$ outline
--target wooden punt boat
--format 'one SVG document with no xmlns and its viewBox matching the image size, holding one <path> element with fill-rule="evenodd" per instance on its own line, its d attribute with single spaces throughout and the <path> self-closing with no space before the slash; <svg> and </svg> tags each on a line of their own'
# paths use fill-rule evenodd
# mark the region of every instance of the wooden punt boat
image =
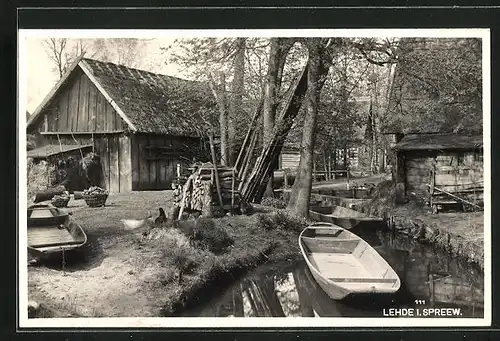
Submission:
<svg viewBox="0 0 500 341">
<path fill-rule="evenodd" d="M 27 210 L 28 252 L 33 256 L 39 256 L 51 253 L 74 249 L 83 246 L 87 241 L 87 237 L 81 226 L 74 221 L 67 212 L 54 207 L 52 205 L 38 204 L 30 206 Z"/>
<path fill-rule="evenodd" d="M 299 236 L 299 246 L 305 261 L 314 278 L 318 284 L 332 299 L 339 300 L 351 294 L 370 293 L 395 293 L 401 287 L 401 282 L 397 274 L 385 260 L 366 242 L 359 237 L 343 228 L 327 223 L 314 223 L 303 230 Z"/>
<path fill-rule="evenodd" d="M 355 227 L 384 227 L 383 219 L 376 217 L 372 217 L 358 211 L 336 205 L 330 207 L 316 206 L 310 207 L 309 214 L 310 218 L 317 221 L 334 224 L 349 230 Z"/>
</svg>

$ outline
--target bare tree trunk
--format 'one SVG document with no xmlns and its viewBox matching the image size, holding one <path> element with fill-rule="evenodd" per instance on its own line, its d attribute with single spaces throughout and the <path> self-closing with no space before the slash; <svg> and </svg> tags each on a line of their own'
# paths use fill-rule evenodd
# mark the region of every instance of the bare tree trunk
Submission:
<svg viewBox="0 0 500 341">
<path fill-rule="evenodd" d="M 291 46 L 279 38 L 271 38 L 271 43 L 269 60 L 265 88 L 263 114 L 263 139 L 264 145 L 268 143 L 273 136 L 273 132 L 278 101 L 278 96 L 281 85 L 283 71 L 286 55 Z M 274 197 L 273 182 L 273 173 L 271 172 L 267 185 L 265 195 L 268 197 Z M 275 159 L 275 165 L 274 170 L 278 162 Z"/>
<path fill-rule="evenodd" d="M 296 179 L 295 179 L 288 207 L 295 215 L 307 217 L 308 213 L 312 182 L 313 155 L 315 139 L 316 117 L 317 117 L 320 92 L 329 69 L 329 65 L 327 66 L 322 59 L 324 56 L 324 49 L 321 44 L 320 39 L 311 38 L 308 42 L 309 56 L 308 85 L 306 97 L 307 111 L 304 122 L 302 143 L 301 148 L 301 156 Z"/>
<path fill-rule="evenodd" d="M 221 165 L 228 165 L 227 144 L 227 115 L 226 92 L 226 84 L 225 75 L 222 71 L 219 75 L 219 85 L 217 86 L 213 80 L 213 79 L 210 75 L 210 86 L 213 94 L 216 100 L 217 105 L 219 112 L 220 135 L 220 139 Z"/>
<path fill-rule="evenodd" d="M 333 153 L 334 157 L 333 166 L 333 170 L 337 170 L 338 168 L 338 152 L 337 148 L 334 148 Z M 334 173 L 334 177 L 335 179 L 335 174 L 337 173 Z"/>
<path fill-rule="evenodd" d="M 232 90 L 229 114 L 228 131 L 228 161 L 230 166 L 234 165 L 236 154 L 236 125 L 238 121 L 238 117 L 241 117 L 242 109 L 242 100 L 244 88 L 244 76 L 245 52 L 246 38 L 236 38 L 237 50 L 234 61 L 234 75 L 232 83 Z"/>
</svg>

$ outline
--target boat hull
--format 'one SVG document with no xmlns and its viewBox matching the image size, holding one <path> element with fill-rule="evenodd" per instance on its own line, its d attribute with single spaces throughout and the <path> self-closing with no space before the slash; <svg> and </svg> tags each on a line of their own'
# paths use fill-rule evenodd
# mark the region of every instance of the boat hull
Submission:
<svg viewBox="0 0 500 341">
<path fill-rule="evenodd" d="M 384 226 L 383 219 L 375 217 L 370 217 L 365 215 L 360 212 L 342 207 L 339 206 L 335 207 L 321 207 L 311 207 L 309 213 L 310 218 L 317 221 L 330 223 L 341 227 L 347 230 L 350 230 L 354 228 L 383 228 Z M 334 212 L 338 210 L 342 210 L 339 212 Z M 344 214 L 340 213 L 345 212 Z"/>
<path fill-rule="evenodd" d="M 331 283 L 326 279 L 318 273 L 316 269 L 308 264 L 308 268 L 312 275 L 315 280 L 321 288 L 331 299 L 336 300 L 341 300 L 348 296 L 351 292 L 341 287 Z"/>
</svg>

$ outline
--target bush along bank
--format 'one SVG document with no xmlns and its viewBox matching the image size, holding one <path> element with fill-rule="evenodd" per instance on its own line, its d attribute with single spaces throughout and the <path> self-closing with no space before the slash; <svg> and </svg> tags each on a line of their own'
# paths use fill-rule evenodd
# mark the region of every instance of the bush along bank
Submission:
<svg viewBox="0 0 500 341">
<path fill-rule="evenodd" d="M 300 255 L 296 239 L 299 232 L 306 226 L 306 222 L 290 215 L 284 211 L 279 210 L 271 213 L 260 213 L 249 216 L 226 217 L 218 219 L 203 219 L 176 222 L 176 228 L 163 227 L 150 230 L 145 238 L 147 242 L 143 246 L 154 249 L 161 248 L 159 263 L 161 268 L 156 281 L 162 286 L 164 300 L 159 313 L 160 316 L 176 316 L 182 309 L 199 304 L 248 271 L 267 262 L 274 262 L 286 260 L 295 261 L 299 259 Z"/>
</svg>

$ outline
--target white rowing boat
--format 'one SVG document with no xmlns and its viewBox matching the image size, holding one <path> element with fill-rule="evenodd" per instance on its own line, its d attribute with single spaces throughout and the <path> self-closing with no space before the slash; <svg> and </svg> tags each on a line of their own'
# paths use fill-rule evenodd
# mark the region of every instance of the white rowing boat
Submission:
<svg viewBox="0 0 500 341">
<path fill-rule="evenodd" d="M 340 300 L 351 294 L 368 293 L 394 293 L 400 288 L 401 282 L 397 274 L 378 252 L 362 239 L 356 235 L 336 225 L 321 222 L 312 224 L 304 229 L 299 236 L 299 245 L 304 259 L 314 278 L 322 289 L 333 299 Z"/>
</svg>

